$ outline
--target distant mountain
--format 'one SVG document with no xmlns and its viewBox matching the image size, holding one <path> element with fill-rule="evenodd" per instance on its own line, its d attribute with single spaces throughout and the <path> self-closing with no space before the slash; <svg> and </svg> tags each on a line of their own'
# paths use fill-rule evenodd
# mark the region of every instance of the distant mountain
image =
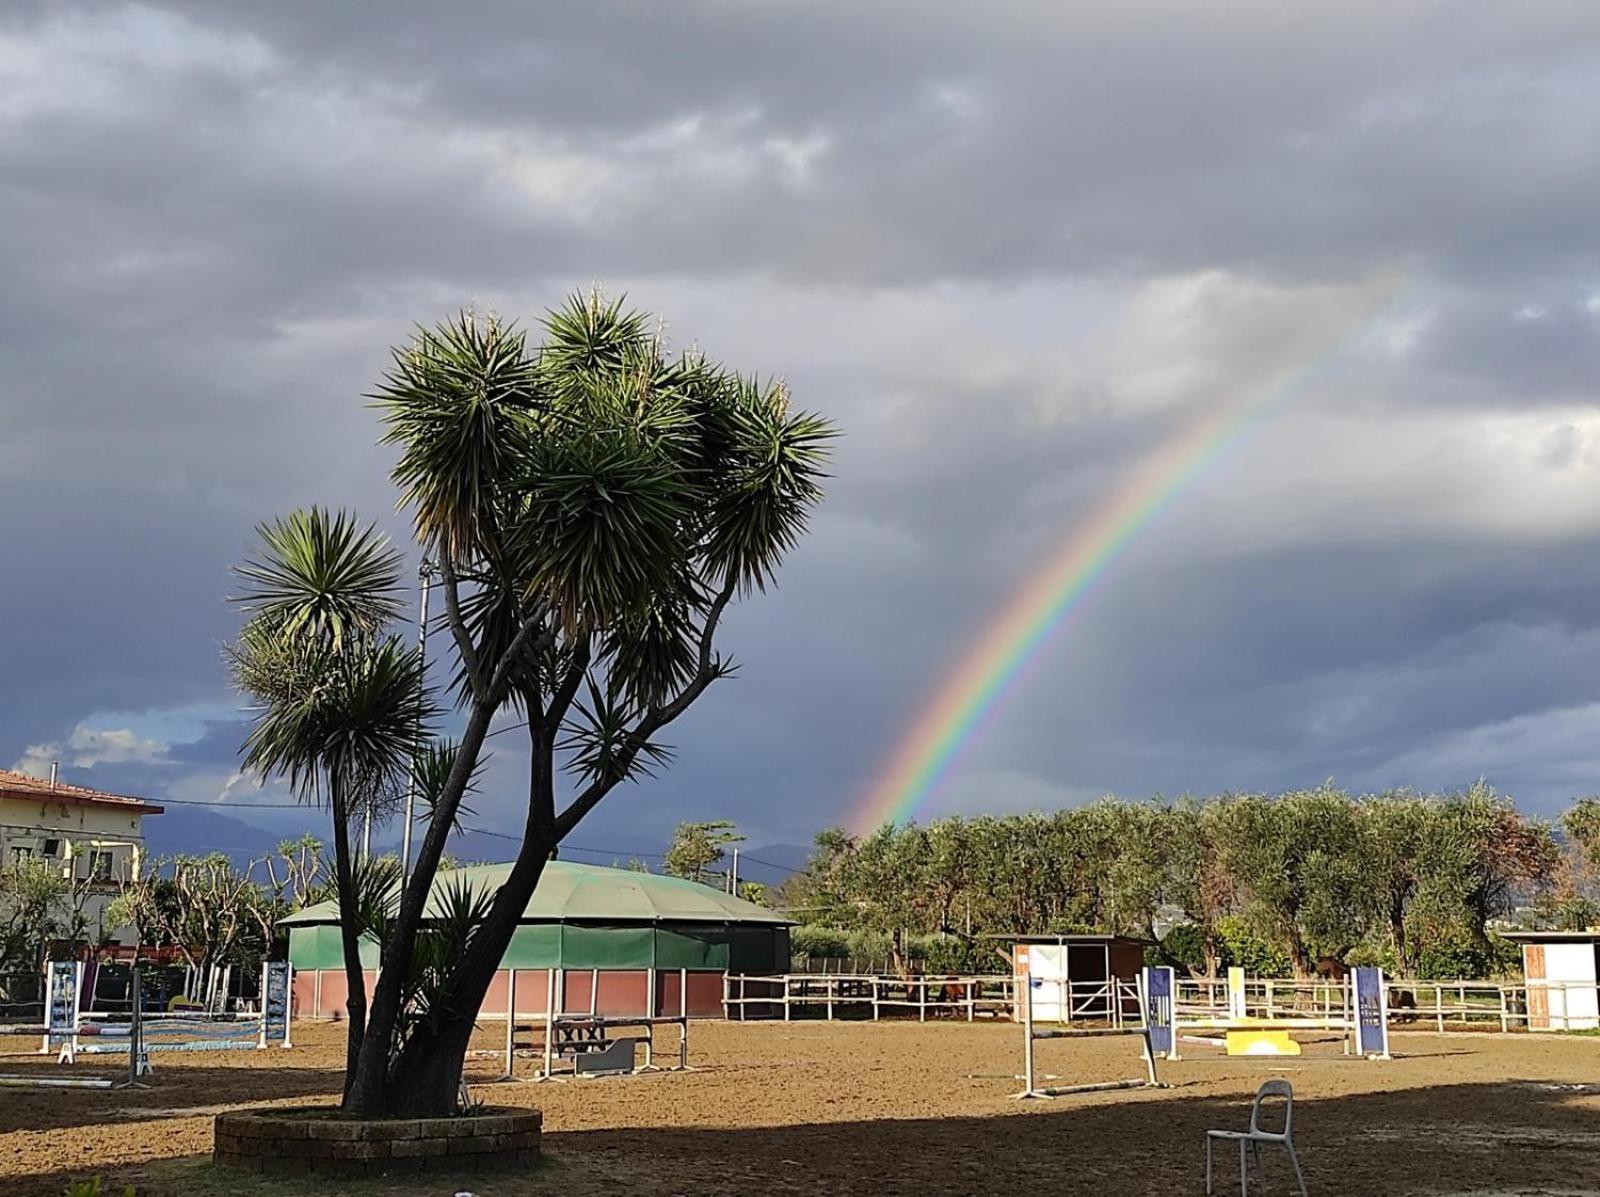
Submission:
<svg viewBox="0 0 1600 1197">
<path fill-rule="evenodd" d="M 286 834 L 272 832 L 208 808 L 169 808 L 165 814 L 145 820 L 147 852 L 152 856 L 198 855 L 221 851 L 239 867 L 266 856 Z M 805 867 L 812 849 L 794 844 L 769 844 L 761 846 L 740 845 L 740 879 L 774 886 Z M 520 845 L 516 839 L 470 830 L 452 835 L 445 850 L 449 856 L 464 863 L 506 862 L 514 859 Z M 631 857 L 569 847 L 558 852 L 563 859 L 604 866 L 627 867 Z M 665 843 L 640 850 L 638 858 L 654 872 L 660 872 Z M 374 844 L 374 852 L 399 854 L 400 841 L 390 828 Z M 325 840 L 327 833 L 318 827 L 313 831 Z"/>
<path fill-rule="evenodd" d="M 200 807 L 168 807 L 165 813 L 144 819 L 147 852 L 153 857 L 169 857 L 177 855 L 201 855 L 213 852 L 223 852 L 240 868 L 253 859 L 258 860 L 270 852 L 283 836 L 264 830 L 234 817 Z"/>
<path fill-rule="evenodd" d="M 794 873 L 803 870 L 813 851 L 808 847 L 789 844 L 771 844 L 751 847 L 740 845 L 740 879 L 770 885 L 778 884 Z"/>
</svg>

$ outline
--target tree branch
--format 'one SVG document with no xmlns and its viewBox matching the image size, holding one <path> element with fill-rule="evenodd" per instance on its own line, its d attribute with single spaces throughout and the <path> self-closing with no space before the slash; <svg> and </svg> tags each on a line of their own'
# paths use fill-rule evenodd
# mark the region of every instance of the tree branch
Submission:
<svg viewBox="0 0 1600 1197">
<path fill-rule="evenodd" d="M 547 747 L 552 747 L 567 713 L 586 674 L 591 654 L 591 643 L 586 638 L 573 652 L 573 658 L 566 673 L 553 691 L 547 710 L 548 721 L 543 731 Z"/>
<path fill-rule="evenodd" d="M 654 713 L 655 720 L 643 735 L 647 736 L 678 717 L 697 699 L 713 679 L 713 639 L 721 617 L 737 589 L 737 576 L 731 574 L 709 608 L 702 630 L 697 672 L 676 698 Z"/>
<path fill-rule="evenodd" d="M 511 643 L 502 656 L 488 684 L 487 696 L 497 707 L 504 697 L 520 658 L 549 647 L 555 641 L 555 629 L 547 629 L 536 644 L 529 644 L 529 635 L 542 625 L 545 613 L 541 611 L 524 619 Z"/>
<path fill-rule="evenodd" d="M 698 669 L 679 694 L 666 704 L 651 709 L 628 736 L 611 773 L 594 781 L 560 813 L 556 820 L 556 839 L 558 843 L 626 776 L 634 760 L 653 734 L 680 716 L 704 692 L 716 675 L 713 654 L 713 639 L 721 617 L 737 589 L 737 577 L 730 576 L 708 610 L 701 634 Z"/>
<path fill-rule="evenodd" d="M 460 608 L 459 584 L 450 553 L 440 553 L 440 564 L 446 607 L 446 620 L 462 660 L 463 668 L 475 698 L 482 702 L 487 698 L 488 686 L 483 676 L 478 654 L 469 634 Z"/>
</svg>

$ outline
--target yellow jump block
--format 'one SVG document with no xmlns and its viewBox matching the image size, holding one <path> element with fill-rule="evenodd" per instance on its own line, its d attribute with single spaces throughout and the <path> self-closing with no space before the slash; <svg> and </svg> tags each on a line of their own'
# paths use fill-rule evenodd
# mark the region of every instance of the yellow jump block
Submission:
<svg viewBox="0 0 1600 1197">
<path fill-rule="evenodd" d="M 1226 1054 L 1230 1056 L 1261 1055 L 1288 1056 L 1298 1056 L 1302 1053 L 1300 1044 L 1291 1038 L 1287 1031 L 1277 1030 L 1268 1031 L 1258 1030 L 1230 1030 L 1226 1037 Z"/>
</svg>

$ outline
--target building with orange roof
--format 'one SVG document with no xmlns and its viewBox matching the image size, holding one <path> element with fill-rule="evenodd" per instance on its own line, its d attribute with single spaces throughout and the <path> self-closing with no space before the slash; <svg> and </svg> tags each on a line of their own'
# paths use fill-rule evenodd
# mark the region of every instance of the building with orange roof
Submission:
<svg viewBox="0 0 1600 1197">
<path fill-rule="evenodd" d="M 163 813 L 163 807 L 140 798 L 106 792 L 62 782 L 52 769 L 52 778 L 44 779 L 13 771 L 0 770 L 0 865 L 8 868 L 25 861 L 36 861 L 55 867 L 72 880 L 91 934 L 102 933 L 118 939 L 117 928 L 103 926 L 105 909 L 119 893 L 121 882 L 139 877 L 146 855 L 142 818 Z"/>
</svg>

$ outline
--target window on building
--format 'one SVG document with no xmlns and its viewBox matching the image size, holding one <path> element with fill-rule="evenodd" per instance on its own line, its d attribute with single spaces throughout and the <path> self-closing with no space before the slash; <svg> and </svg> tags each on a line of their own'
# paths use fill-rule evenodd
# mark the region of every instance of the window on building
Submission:
<svg viewBox="0 0 1600 1197">
<path fill-rule="evenodd" d="M 101 882 L 110 882 L 113 877 L 113 856 L 110 850 L 92 850 L 89 855 L 89 878 L 94 881 Z"/>
<path fill-rule="evenodd" d="M 47 858 L 54 858 L 60 855 L 60 839 L 45 839 L 42 846 L 41 855 Z"/>
<path fill-rule="evenodd" d="M 31 846 L 24 846 L 19 845 L 11 847 L 12 864 L 19 864 L 33 857 L 34 851 Z"/>
</svg>

